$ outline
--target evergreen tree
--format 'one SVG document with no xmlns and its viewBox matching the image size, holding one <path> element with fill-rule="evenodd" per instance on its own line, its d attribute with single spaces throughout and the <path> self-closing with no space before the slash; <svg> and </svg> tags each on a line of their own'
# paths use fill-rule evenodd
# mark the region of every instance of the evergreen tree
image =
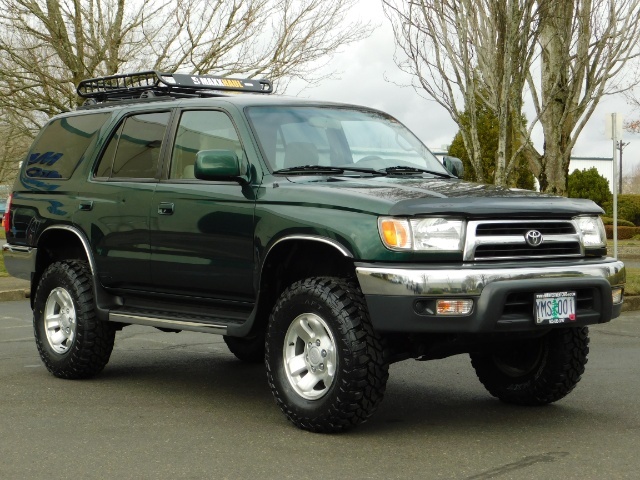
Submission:
<svg viewBox="0 0 640 480">
<path fill-rule="evenodd" d="M 486 182 L 495 184 L 495 169 L 497 154 L 499 134 L 498 120 L 495 114 L 485 106 L 481 106 L 477 111 L 477 122 L 478 136 L 482 153 L 481 157 L 482 175 Z M 517 164 L 507 181 L 509 186 L 532 190 L 534 187 L 534 179 L 524 155 L 518 155 Z M 472 166 L 469 156 L 465 148 L 460 130 L 452 141 L 448 151 L 449 155 L 460 158 L 463 162 L 465 171 L 464 178 L 471 181 L 477 181 L 478 177 Z M 512 148 L 519 148 L 520 145 L 517 140 L 517 135 L 512 134 Z M 462 116 L 462 128 L 469 128 L 466 112 Z"/>
<path fill-rule="evenodd" d="M 568 177 L 568 196 L 571 198 L 583 198 L 590 199 L 602 207 L 611 200 L 612 196 L 610 189 L 608 180 L 599 174 L 597 168 L 593 168 L 580 170 L 575 169 Z"/>
</svg>

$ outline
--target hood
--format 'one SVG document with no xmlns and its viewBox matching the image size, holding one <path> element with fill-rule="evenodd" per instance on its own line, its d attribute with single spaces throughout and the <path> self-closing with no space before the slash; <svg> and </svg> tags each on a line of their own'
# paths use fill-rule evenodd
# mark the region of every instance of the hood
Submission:
<svg viewBox="0 0 640 480">
<path fill-rule="evenodd" d="M 541 216 L 558 218 L 583 214 L 602 214 L 603 210 L 591 200 L 558 197 L 531 191 L 469 182 L 457 179 L 388 176 L 384 177 L 312 176 L 292 176 L 288 178 L 292 186 L 305 186 L 308 193 L 321 189 L 324 193 L 326 202 L 336 206 L 344 201 L 342 194 L 362 200 L 369 198 L 386 205 L 386 215 L 409 216 L 425 214 L 444 215 L 458 215 L 462 217 L 486 217 L 499 216 L 522 217 Z M 327 201 L 327 188 L 332 190 Z"/>
</svg>

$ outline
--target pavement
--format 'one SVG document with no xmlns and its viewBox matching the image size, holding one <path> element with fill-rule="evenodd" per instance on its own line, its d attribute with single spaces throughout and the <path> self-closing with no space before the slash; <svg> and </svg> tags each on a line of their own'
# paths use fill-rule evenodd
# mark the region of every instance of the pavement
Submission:
<svg viewBox="0 0 640 480">
<path fill-rule="evenodd" d="M 384 399 L 374 416 L 354 431 L 333 435 L 308 433 L 294 428 L 276 406 L 266 378 L 264 365 L 241 363 L 229 352 L 221 336 L 191 332 L 165 333 L 150 327 L 131 325 L 118 332 L 109 363 L 101 374 L 89 380 L 61 380 L 49 374 L 40 359 L 34 340 L 29 301 L 24 300 L 0 303 L 0 480 L 116 479 L 321 480 L 444 480 L 639 480 L 640 403 L 637 396 L 640 391 L 640 312 L 627 312 L 614 321 L 590 328 L 589 360 L 581 381 L 568 397 L 545 407 L 510 406 L 492 398 L 478 381 L 467 354 L 429 362 L 403 361 L 391 365 Z"/>
</svg>

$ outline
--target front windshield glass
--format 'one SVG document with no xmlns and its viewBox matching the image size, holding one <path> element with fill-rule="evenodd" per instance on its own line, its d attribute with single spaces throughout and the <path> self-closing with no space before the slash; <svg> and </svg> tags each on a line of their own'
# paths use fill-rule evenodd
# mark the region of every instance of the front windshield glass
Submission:
<svg viewBox="0 0 640 480">
<path fill-rule="evenodd" d="M 353 167 L 376 170 L 399 166 L 424 169 L 447 174 L 446 170 L 430 151 L 407 129 L 392 117 L 382 113 L 363 109 L 320 107 L 271 106 L 267 107 L 251 107 L 247 109 L 248 116 L 266 157 L 273 171 L 309 165 L 346 168 Z"/>
</svg>

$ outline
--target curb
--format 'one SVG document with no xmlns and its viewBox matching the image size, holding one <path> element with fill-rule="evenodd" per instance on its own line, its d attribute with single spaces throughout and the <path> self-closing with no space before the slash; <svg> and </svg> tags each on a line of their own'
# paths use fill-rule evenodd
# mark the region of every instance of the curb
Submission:
<svg viewBox="0 0 640 480">
<path fill-rule="evenodd" d="M 0 291 L 0 302 L 7 301 L 17 301 L 22 300 L 30 297 L 30 291 L 27 289 L 16 289 L 14 290 Z"/>
<path fill-rule="evenodd" d="M 623 312 L 632 311 L 636 311 L 640 310 L 640 295 L 638 296 L 625 296 L 621 311 Z"/>
</svg>

